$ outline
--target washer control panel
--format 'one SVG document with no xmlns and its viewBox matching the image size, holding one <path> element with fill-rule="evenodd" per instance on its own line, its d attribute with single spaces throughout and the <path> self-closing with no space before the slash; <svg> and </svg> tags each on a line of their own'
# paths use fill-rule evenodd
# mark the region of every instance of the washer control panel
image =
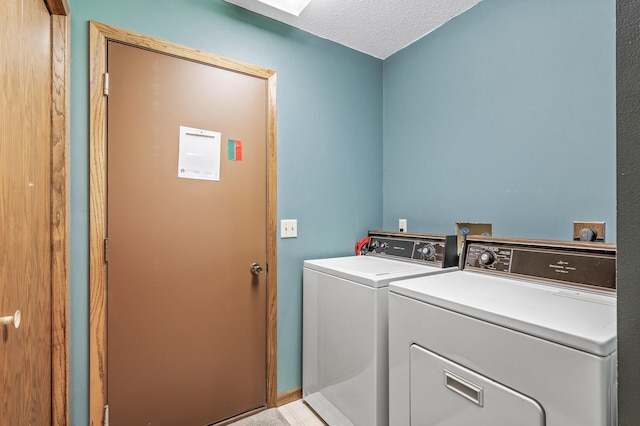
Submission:
<svg viewBox="0 0 640 426">
<path fill-rule="evenodd" d="M 612 244 L 585 242 L 573 242 L 509 239 L 491 237 L 468 237 L 465 244 L 463 269 L 496 274 L 574 285 L 592 287 L 602 290 L 615 291 L 616 285 L 616 246 Z"/>
<path fill-rule="evenodd" d="M 457 237 L 453 235 L 417 234 L 388 232 L 380 231 L 369 231 L 369 236 L 370 240 L 368 250 L 365 254 L 368 255 L 387 256 L 401 260 L 408 260 L 416 262 L 430 264 L 441 267 L 450 267 L 458 265 L 457 242 Z"/>
</svg>

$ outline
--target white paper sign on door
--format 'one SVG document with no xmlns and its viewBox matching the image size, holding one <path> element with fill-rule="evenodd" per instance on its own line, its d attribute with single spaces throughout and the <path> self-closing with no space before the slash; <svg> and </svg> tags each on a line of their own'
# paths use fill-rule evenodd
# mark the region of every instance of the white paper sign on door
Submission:
<svg viewBox="0 0 640 426">
<path fill-rule="evenodd" d="M 182 178 L 215 181 L 220 181 L 220 149 L 221 133 L 217 132 L 183 126 L 180 127 L 178 170 L 178 177 Z"/>
</svg>

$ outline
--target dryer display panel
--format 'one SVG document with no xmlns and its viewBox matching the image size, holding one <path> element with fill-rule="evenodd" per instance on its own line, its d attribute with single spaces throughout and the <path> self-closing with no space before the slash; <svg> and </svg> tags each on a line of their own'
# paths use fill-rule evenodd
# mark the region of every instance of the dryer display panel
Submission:
<svg viewBox="0 0 640 426">
<path fill-rule="evenodd" d="M 527 276 L 536 276 L 544 279 L 602 287 L 611 289 L 615 289 L 616 279 L 616 262 L 615 257 L 592 256 L 567 253 L 541 252 L 532 252 L 525 250 L 513 250 L 512 273 Z"/>
<path fill-rule="evenodd" d="M 534 242 L 525 240 L 510 242 L 495 239 L 479 241 L 468 241 L 465 252 L 464 268 L 477 271 L 560 283 L 598 288 L 610 291 L 616 289 L 616 265 L 615 246 L 609 245 L 593 245 L 593 243 L 574 243 L 563 245 L 559 242 L 549 242 L 545 245 L 538 241 Z"/>
</svg>

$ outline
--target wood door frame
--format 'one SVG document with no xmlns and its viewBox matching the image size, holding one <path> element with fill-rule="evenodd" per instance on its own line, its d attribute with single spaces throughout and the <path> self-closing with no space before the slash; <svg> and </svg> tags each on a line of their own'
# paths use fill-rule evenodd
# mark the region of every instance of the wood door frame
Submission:
<svg viewBox="0 0 640 426">
<path fill-rule="evenodd" d="M 95 426 L 104 424 L 104 408 L 107 403 L 106 324 L 106 299 L 107 269 L 104 260 L 104 240 L 107 234 L 107 171 L 106 167 L 107 129 L 107 106 L 104 94 L 104 76 L 107 69 L 107 41 L 113 41 L 237 72 L 264 79 L 267 84 L 267 295 L 267 366 L 267 407 L 276 406 L 277 392 L 277 341 L 276 337 L 277 291 L 276 234 L 277 228 L 276 213 L 276 75 L 274 71 L 244 63 L 158 39 L 92 21 L 90 25 L 90 220 L 90 348 L 89 374 L 90 378 L 90 424 Z"/>
<path fill-rule="evenodd" d="M 51 216 L 50 220 L 51 268 L 51 406 L 51 425 L 65 426 L 70 424 L 69 385 L 70 352 L 69 315 L 69 282 L 70 178 L 69 172 L 70 104 L 70 8 L 67 0 L 43 0 L 51 15 L 51 181 Z"/>
</svg>

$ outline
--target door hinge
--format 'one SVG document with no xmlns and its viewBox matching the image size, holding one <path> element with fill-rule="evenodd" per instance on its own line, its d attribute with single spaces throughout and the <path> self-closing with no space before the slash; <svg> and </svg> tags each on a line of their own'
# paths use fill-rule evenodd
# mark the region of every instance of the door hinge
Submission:
<svg viewBox="0 0 640 426">
<path fill-rule="evenodd" d="M 106 71 L 103 76 L 103 92 L 104 96 L 108 96 L 109 94 L 109 75 Z"/>
<path fill-rule="evenodd" d="M 108 404 L 104 406 L 104 421 L 103 425 L 105 426 L 109 426 L 109 406 Z"/>
<path fill-rule="evenodd" d="M 104 241 L 104 262 L 107 263 L 108 261 L 108 238 L 105 238 Z"/>
</svg>

